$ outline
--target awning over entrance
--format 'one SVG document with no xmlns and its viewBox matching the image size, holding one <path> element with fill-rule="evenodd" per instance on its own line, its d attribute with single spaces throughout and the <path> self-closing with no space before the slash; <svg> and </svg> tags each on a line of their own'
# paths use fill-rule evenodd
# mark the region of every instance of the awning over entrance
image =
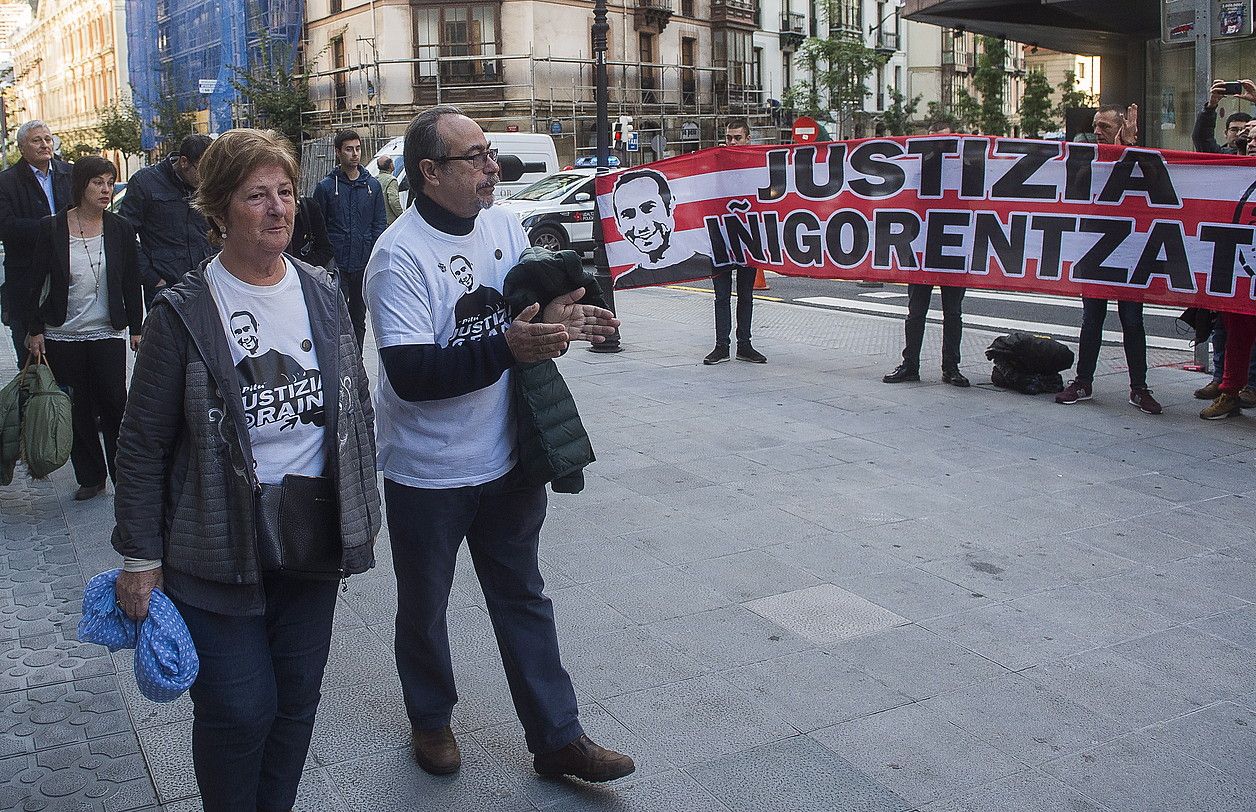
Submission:
<svg viewBox="0 0 1256 812">
<path fill-rule="evenodd" d="M 1064 52 L 1097 55 L 1123 48 L 1131 42 L 1159 37 L 1159 3 L 1148 0 L 907 0 L 903 17 L 911 20 L 990 35 Z"/>
</svg>

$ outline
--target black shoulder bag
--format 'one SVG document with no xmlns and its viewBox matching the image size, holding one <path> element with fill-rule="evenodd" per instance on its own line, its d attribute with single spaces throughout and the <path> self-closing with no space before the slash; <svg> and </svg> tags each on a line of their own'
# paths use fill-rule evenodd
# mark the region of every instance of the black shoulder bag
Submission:
<svg viewBox="0 0 1256 812">
<path fill-rule="evenodd" d="M 256 500 L 256 534 L 259 565 L 262 572 L 287 575 L 298 578 L 337 580 L 344 577 L 338 505 L 332 478 L 287 474 L 280 485 L 262 485 Z"/>
</svg>

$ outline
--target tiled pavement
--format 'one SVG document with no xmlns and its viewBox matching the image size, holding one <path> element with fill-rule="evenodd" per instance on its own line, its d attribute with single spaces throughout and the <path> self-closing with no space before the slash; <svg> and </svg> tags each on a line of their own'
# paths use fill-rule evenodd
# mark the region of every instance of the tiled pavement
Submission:
<svg viewBox="0 0 1256 812">
<path fill-rule="evenodd" d="M 979 385 L 967 392 L 939 385 L 931 368 L 920 385 L 879 384 L 901 345 L 900 323 L 763 302 L 756 309 L 756 342 L 771 364 L 699 365 L 710 344 L 710 298 L 652 289 L 620 295 L 627 352 L 614 356 L 575 351 L 562 361 L 600 457 L 581 496 L 552 496 L 542 555 L 568 664 L 591 736 L 637 756 L 638 774 L 605 788 L 542 780 L 532 774 L 471 567 L 462 566 L 449 610 L 462 700 L 454 715 L 466 762 L 458 777 L 431 778 L 412 765 L 390 648 L 395 596 L 384 537 L 377 571 L 351 579 L 343 596 L 299 810 L 664 810 L 671 812 L 802 810 L 1055 811 L 1256 809 L 1256 426 L 1251 418 L 1203 424 L 1190 393 L 1201 377 L 1166 366 L 1150 375 L 1168 413 L 1148 418 L 1125 404 L 1119 349 L 1105 349 L 1095 402 L 1068 407 Z M 68 468 L 42 484 L 22 480 L 0 492 L 0 810 L 197 810 L 189 759 L 190 705 L 154 705 L 139 697 L 127 658 L 73 641 L 83 579 L 115 563 L 108 545 L 112 499 L 74 504 Z M 987 381 L 984 333 L 969 332 L 964 348 L 970 377 Z M 936 358 L 936 331 L 931 326 L 926 354 Z"/>
</svg>

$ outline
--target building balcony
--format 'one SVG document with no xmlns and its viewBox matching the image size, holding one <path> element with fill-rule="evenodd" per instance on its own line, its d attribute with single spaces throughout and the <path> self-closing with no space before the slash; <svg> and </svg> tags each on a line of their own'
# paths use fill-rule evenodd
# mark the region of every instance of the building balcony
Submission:
<svg viewBox="0 0 1256 812">
<path fill-rule="evenodd" d="M 898 32 L 881 30 L 876 33 L 874 48 L 877 52 L 886 55 L 891 54 L 900 50 L 900 36 Z"/>
<path fill-rule="evenodd" d="M 757 23 L 758 13 L 757 0 L 711 0 L 711 21 L 713 25 L 720 26 L 742 28 L 749 30 L 754 30 L 758 27 Z"/>
<path fill-rule="evenodd" d="M 807 20 L 804 14 L 796 12 L 782 12 L 780 24 L 780 47 L 789 51 L 800 46 L 806 37 L 807 31 Z"/>
<path fill-rule="evenodd" d="M 861 29 L 853 26 L 838 24 L 830 24 L 828 30 L 828 35 L 830 39 L 839 40 L 852 40 L 863 41 L 863 33 Z"/>
<path fill-rule="evenodd" d="M 666 27 L 674 13 L 673 0 L 634 0 L 634 26 L 635 30 L 661 34 Z"/>
</svg>

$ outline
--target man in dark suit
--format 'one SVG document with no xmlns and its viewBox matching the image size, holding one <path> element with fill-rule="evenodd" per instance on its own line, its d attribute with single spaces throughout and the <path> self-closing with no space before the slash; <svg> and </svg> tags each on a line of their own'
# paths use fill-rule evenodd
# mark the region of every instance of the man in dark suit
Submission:
<svg viewBox="0 0 1256 812">
<path fill-rule="evenodd" d="M 0 237 L 5 249 L 5 283 L 0 289 L 0 309 L 10 330 L 19 368 L 25 364 L 27 356 L 25 344 L 26 330 L 21 313 L 31 294 L 28 288 L 34 265 L 36 237 L 40 219 L 69 207 L 71 194 L 71 165 L 54 157 L 53 136 L 44 121 L 32 120 L 21 125 L 16 133 L 21 158 L 11 167 L 0 173 Z"/>
</svg>

